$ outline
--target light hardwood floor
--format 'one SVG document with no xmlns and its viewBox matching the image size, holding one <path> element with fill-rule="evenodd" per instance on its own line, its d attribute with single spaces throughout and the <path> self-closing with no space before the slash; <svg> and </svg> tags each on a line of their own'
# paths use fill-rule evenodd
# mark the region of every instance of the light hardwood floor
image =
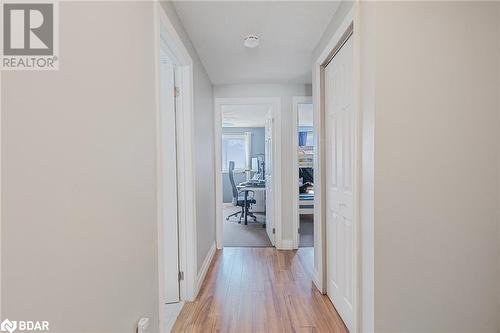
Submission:
<svg viewBox="0 0 500 333">
<path fill-rule="evenodd" d="M 225 248 L 217 253 L 196 301 L 185 304 L 171 332 L 233 332 L 237 333 L 264 332 L 349 332 L 345 326 L 327 296 L 321 295 L 312 283 L 313 248 L 301 248 L 296 251 L 279 251 L 274 248 Z"/>
</svg>

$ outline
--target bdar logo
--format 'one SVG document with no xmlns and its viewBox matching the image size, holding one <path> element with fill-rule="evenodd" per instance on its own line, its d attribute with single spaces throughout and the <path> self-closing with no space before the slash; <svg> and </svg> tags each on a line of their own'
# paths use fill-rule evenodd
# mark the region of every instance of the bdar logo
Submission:
<svg viewBox="0 0 500 333">
<path fill-rule="evenodd" d="M 13 333 L 17 328 L 17 322 L 15 321 L 10 321 L 9 319 L 5 319 L 0 325 L 0 331 L 5 332 Z"/>
<path fill-rule="evenodd" d="M 26 321 L 24 320 L 12 321 L 6 318 L 0 325 L 0 332 L 7 332 L 12 333 L 16 331 L 16 330 L 24 332 L 27 331 L 49 331 L 49 321 L 34 321 L 30 320 Z"/>
</svg>

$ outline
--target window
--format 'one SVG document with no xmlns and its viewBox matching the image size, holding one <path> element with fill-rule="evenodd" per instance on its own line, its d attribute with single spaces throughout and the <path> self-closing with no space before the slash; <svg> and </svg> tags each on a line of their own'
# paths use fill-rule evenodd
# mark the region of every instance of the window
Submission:
<svg viewBox="0 0 500 333">
<path fill-rule="evenodd" d="M 239 171 L 243 171 L 246 167 L 247 147 L 247 135 L 243 134 L 222 134 L 222 164 L 223 172 L 227 172 L 229 167 L 229 162 L 234 160 L 235 164 L 235 170 Z"/>
</svg>

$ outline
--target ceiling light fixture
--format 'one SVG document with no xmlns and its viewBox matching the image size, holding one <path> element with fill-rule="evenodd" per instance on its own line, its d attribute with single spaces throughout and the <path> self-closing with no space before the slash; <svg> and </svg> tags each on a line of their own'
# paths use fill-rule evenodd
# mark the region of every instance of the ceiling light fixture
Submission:
<svg viewBox="0 0 500 333">
<path fill-rule="evenodd" d="M 255 35 L 249 35 L 244 38 L 244 46 L 248 48 L 254 48 L 258 46 L 259 44 L 259 37 Z"/>
</svg>

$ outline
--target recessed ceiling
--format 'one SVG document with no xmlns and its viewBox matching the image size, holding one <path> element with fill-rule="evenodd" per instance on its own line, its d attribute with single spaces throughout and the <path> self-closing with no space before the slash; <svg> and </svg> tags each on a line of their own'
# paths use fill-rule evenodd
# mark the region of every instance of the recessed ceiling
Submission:
<svg viewBox="0 0 500 333">
<path fill-rule="evenodd" d="M 309 1 L 305 2 L 287 1 L 176 1 L 174 6 L 209 75 L 211 81 L 216 84 L 253 83 L 311 83 L 312 53 L 338 6 L 338 1 Z M 248 48 L 243 45 L 244 38 L 250 34 L 258 35 L 260 44 L 257 48 Z"/>
<path fill-rule="evenodd" d="M 271 107 L 268 105 L 222 105 L 221 109 L 222 113 L 222 127 L 265 127 L 265 121 L 267 113 L 269 112 Z"/>
</svg>

